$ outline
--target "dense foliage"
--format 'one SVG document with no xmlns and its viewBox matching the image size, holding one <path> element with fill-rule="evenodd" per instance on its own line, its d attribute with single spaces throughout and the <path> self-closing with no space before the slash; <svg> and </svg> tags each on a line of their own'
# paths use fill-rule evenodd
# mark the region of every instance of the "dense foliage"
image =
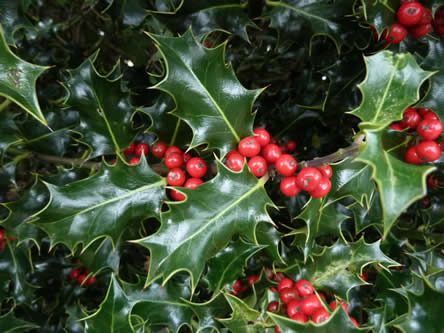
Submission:
<svg viewBox="0 0 444 333">
<path fill-rule="evenodd" d="M 409 25 L 413 18 L 397 16 L 400 0 L 252 0 L 0 0 L 0 332 L 9 332 L 311 332 L 443 332 L 440 315 L 444 306 L 444 177 L 440 149 L 436 160 L 418 152 L 429 127 L 424 125 L 400 126 L 408 122 L 404 110 L 433 110 L 433 121 L 444 119 L 444 8 L 441 0 L 421 0 L 434 19 L 423 36 Z M 263 128 L 297 161 L 298 169 L 331 165 L 330 190 L 318 195 L 302 191 L 290 197 L 281 193 L 282 171 L 270 163 L 266 170 L 241 161 L 238 172 L 226 156 L 257 128 Z M 324 310 L 325 320 L 319 324 L 289 319 L 280 281 L 284 278 L 309 281 L 327 303 L 307 292 Z M 183 171 L 170 174 L 162 158 L 164 151 L 155 142 L 178 147 L 189 157 L 200 157 L 207 167 L 200 186 L 172 188 L 169 184 L 183 184 Z M 407 32 L 400 43 L 394 43 L 394 23 Z M 444 148 L 441 129 L 428 138 Z M 411 146 L 420 155 L 417 163 L 404 155 Z M 186 173 L 199 178 L 202 162 Z M 174 169 L 176 160 L 165 163 Z"/>
</svg>

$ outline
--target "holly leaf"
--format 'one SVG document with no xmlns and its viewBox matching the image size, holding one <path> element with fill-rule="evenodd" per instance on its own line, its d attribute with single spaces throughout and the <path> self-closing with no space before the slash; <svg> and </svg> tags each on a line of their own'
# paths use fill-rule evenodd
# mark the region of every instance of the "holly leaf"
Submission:
<svg viewBox="0 0 444 333">
<path fill-rule="evenodd" d="M 410 54 L 394 54 L 389 51 L 384 51 L 372 56 L 364 57 L 367 69 L 367 75 L 364 81 L 358 86 L 361 91 L 363 96 L 361 105 L 356 109 L 349 112 L 361 119 L 360 127 L 365 128 L 380 129 L 389 125 L 394 121 L 401 120 L 403 111 L 409 106 L 415 103 L 419 98 L 419 88 L 433 73 L 421 69 L 416 62 L 415 58 Z"/>
<path fill-rule="evenodd" d="M 214 291 L 217 291 L 223 289 L 225 285 L 232 285 L 235 280 L 243 273 L 243 270 L 246 265 L 246 261 L 253 255 L 265 247 L 245 242 L 241 239 L 234 241 L 232 241 L 221 251 L 208 261 L 208 270 L 206 277 L 209 282 L 209 288 Z"/>
<path fill-rule="evenodd" d="M 15 333 L 28 331 L 33 329 L 37 329 L 40 327 L 39 326 L 21 319 L 14 317 L 14 311 L 12 310 L 2 316 L 0 316 L 0 327 L 2 328 L 2 332 L 5 333 L 10 333 L 15 332 Z"/>
<path fill-rule="evenodd" d="M 252 105 L 262 90 L 246 90 L 237 79 L 230 65 L 224 63 L 226 43 L 214 49 L 204 48 L 194 37 L 189 29 L 182 37 L 170 37 L 155 35 L 149 35 L 156 43 L 166 63 L 166 77 L 153 88 L 168 92 L 173 98 L 177 107 L 173 114 L 182 119 L 193 129 L 193 138 L 190 144 L 190 148 L 203 144 L 207 144 L 208 148 L 220 150 L 222 156 L 235 147 L 242 138 L 252 135 L 252 127 L 255 115 L 251 113 Z"/>
<path fill-rule="evenodd" d="M 146 286 L 161 275 L 166 283 L 175 273 L 184 270 L 190 273 L 193 292 L 205 266 L 205 262 L 222 250 L 235 234 L 243 235 L 251 242 L 258 244 L 255 229 L 259 222 L 273 223 L 266 210 L 266 206 L 274 206 L 263 187 L 268 177 L 258 179 L 252 175 L 245 166 L 240 172 L 236 173 L 229 170 L 217 159 L 218 173 L 213 179 L 192 190 L 180 187 L 180 191 L 187 196 L 187 200 L 179 203 L 171 203 L 168 211 L 161 214 L 161 226 L 156 234 L 136 241 L 135 242 L 149 249 L 151 254 L 150 267 L 146 282 Z M 171 238 L 173 232 L 175 237 Z"/>
<path fill-rule="evenodd" d="M 387 235 L 396 220 L 405 209 L 411 204 L 426 194 L 426 190 L 425 179 L 427 174 L 434 170 L 434 166 L 421 166 L 409 164 L 401 160 L 394 155 L 394 150 L 399 147 L 393 144 L 391 138 L 398 134 L 392 134 L 383 130 L 365 130 L 366 140 L 364 149 L 358 156 L 356 160 L 370 165 L 373 171 L 372 177 L 377 184 L 380 192 L 384 230 L 384 237 Z M 386 146 L 386 142 L 392 143 Z"/>
<path fill-rule="evenodd" d="M 50 193 L 50 199 L 48 205 L 36 217 L 33 223 L 43 230 L 50 236 L 52 249 L 57 243 L 62 243 L 72 250 L 79 244 L 84 244 L 83 252 L 94 241 L 100 238 L 110 238 L 114 247 L 127 226 L 133 221 L 159 216 L 161 205 L 166 196 L 163 188 L 166 183 L 164 179 L 155 173 L 148 165 L 144 157 L 138 165 L 130 166 L 119 160 L 115 166 L 109 166 L 103 163 L 101 168 L 94 176 L 63 186 L 59 186 L 45 183 Z"/>
<path fill-rule="evenodd" d="M 0 112 L 0 158 L 6 150 L 6 148 L 12 144 L 20 142 L 19 130 L 16 125 L 14 121 L 15 115 L 11 113 L 5 112 Z"/>
<path fill-rule="evenodd" d="M 361 0 L 361 5 L 360 12 L 364 17 L 365 21 L 374 27 L 377 31 L 379 36 L 387 27 L 391 27 L 396 21 L 396 12 L 399 6 L 399 1 L 395 0 Z"/>
<path fill-rule="evenodd" d="M 113 242 L 109 239 L 105 239 L 99 242 L 95 242 L 85 251 L 78 257 L 81 263 L 88 267 L 89 272 L 93 272 L 95 276 L 101 271 L 109 267 L 114 273 L 118 273 L 120 261 L 120 253 L 122 245 L 120 240 L 113 249 Z"/>
<path fill-rule="evenodd" d="M 151 285 L 144 289 L 144 282 L 140 280 L 135 284 L 124 283 L 123 286 L 129 300 L 135 304 L 130 315 L 136 315 L 153 325 L 168 325 L 175 333 L 184 325 L 191 327 L 192 318 L 194 314 L 190 306 L 181 299 L 189 299 L 191 294 L 188 283 L 180 282 L 181 281 L 171 280 L 164 286 L 157 282 L 153 282 Z"/>
<path fill-rule="evenodd" d="M 109 74 L 103 75 L 99 74 L 94 64 L 98 56 L 98 52 L 96 52 L 78 67 L 68 71 L 70 77 L 63 84 L 67 91 L 67 96 L 64 103 L 70 106 L 72 110 L 78 111 L 80 118 L 80 125 L 74 129 L 83 135 L 81 140 L 90 147 L 91 151 L 89 158 L 93 158 L 102 155 L 117 153 L 127 148 L 132 141 L 134 136 L 131 132 L 131 117 L 135 110 L 130 104 L 128 91 L 122 91 L 121 82 L 119 72 L 119 62 Z"/>
<path fill-rule="evenodd" d="M 370 197 L 367 204 L 366 202 L 362 207 L 358 202 L 354 204 L 349 208 L 353 213 L 356 233 L 359 233 L 371 226 L 377 226 L 382 232 L 383 226 L 382 222 L 383 220 L 381 202 L 380 197 L 378 191 L 374 191 Z"/>
<path fill-rule="evenodd" d="M 20 29 L 28 27 L 32 27 L 32 25 L 26 17 L 25 11 L 24 0 L 13 1 L 5 0 L 0 0 L 0 23 L 4 31 L 4 34 L 7 44 L 15 46 L 14 34 Z"/>
<path fill-rule="evenodd" d="M 3 33 L 3 29 L 0 26 L 0 72 L 4 74 L 0 77 L 0 96 L 3 96 L 11 100 L 47 127 L 47 123 L 39 105 L 36 90 L 36 80 L 41 74 L 49 68 L 49 67 L 40 66 L 29 63 L 21 59 L 11 52 L 8 46 Z"/>
<path fill-rule="evenodd" d="M 111 277 L 108 289 L 104 299 L 95 313 L 82 319 L 85 321 L 85 333 L 121 332 L 122 333 L 133 332 L 134 329 L 130 321 L 130 315 L 134 302 L 129 299 L 120 286 L 113 273 Z"/>
<path fill-rule="evenodd" d="M 222 326 L 220 322 L 216 318 L 226 317 L 230 312 L 230 308 L 226 299 L 223 293 L 218 293 L 214 296 L 209 301 L 202 303 L 195 303 L 184 300 L 193 310 L 193 311 L 198 318 L 198 327 L 197 332 L 205 332 L 208 330 L 215 331 L 219 332 Z"/>
</svg>

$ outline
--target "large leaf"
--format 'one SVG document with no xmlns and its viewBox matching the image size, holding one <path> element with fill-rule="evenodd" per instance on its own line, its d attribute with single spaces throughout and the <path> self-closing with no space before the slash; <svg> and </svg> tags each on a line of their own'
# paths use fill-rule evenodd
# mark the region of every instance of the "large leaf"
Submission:
<svg viewBox="0 0 444 333">
<path fill-rule="evenodd" d="M 178 108 L 174 114 L 188 123 L 193 130 L 194 135 L 190 145 L 192 147 L 202 144 L 208 144 L 209 148 L 219 149 L 222 155 L 233 149 L 242 138 L 251 135 L 254 116 L 251 112 L 253 102 L 262 90 L 246 90 L 237 79 L 231 67 L 224 63 L 225 44 L 213 49 L 204 48 L 194 37 L 189 29 L 183 36 L 177 38 L 154 35 L 150 35 L 156 43 L 165 60 L 167 69 L 166 77 L 154 88 L 166 91 L 172 96 Z"/>
<path fill-rule="evenodd" d="M 387 126 L 394 121 L 402 119 L 402 113 L 406 107 L 415 103 L 419 98 L 419 89 L 422 83 L 433 74 L 420 68 L 411 54 L 397 54 L 393 55 L 390 51 L 384 51 L 372 56 L 365 57 L 365 61 L 367 68 L 367 75 L 365 79 L 359 86 L 363 96 L 361 105 L 350 113 L 360 118 L 362 122 L 359 126 L 368 128 L 379 129 Z"/>
<path fill-rule="evenodd" d="M 5 39 L 2 28 L 0 26 L 0 74 L 0 95 L 10 99 L 34 117 L 45 125 L 47 125 L 44 115 L 43 115 L 39 105 L 36 90 L 36 79 L 49 67 L 38 66 L 27 62 L 14 55 L 9 48 Z"/>
<path fill-rule="evenodd" d="M 98 51 L 77 68 L 69 71 L 69 79 L 63 83 L 68 93 L 65 101 L 72 109 L 79 112 L 80 118 L 80 123 L 76 130 L 82 134 L 82 141 L 89 145 L 92 151 L 88 157 L 91 158 L 106 154 L 115 154 L 128 147 L 132 140 L 134 135 L 130 134 L 131 128 L 131 117 L 135 110 L 131 105 L 129 101 L 129 92 L 122 90 L 118 64 L 113 70 L 106 75 L 100 75 L 94 65 L 98 55 Z"/>
<path fill-rule="evenodd" d="M 273 205 L 264 188 L 267 178 L 258 179 L 250 173 L 245 166 L 240 173 L 234 173 L 227 168 L 218 160 L 218 174 L 212 180 L 201 185 L 193 190 L 179 188 L 187 197 L 186 201 L 170 204 L 169 211 L 161 214 L 161 226 L 157 233 L 137 241 L 141 245 L 149 249 L 151 253 L 150 267 L 146 283 L 147 285 L 159 276 L 164 276 L 164 283 L 179 271 L 183 270 L 188 272 L 191 276 L 192 291 L 194 290 L 202 272 L 206 261 L 223 249 L 235 234 L 245 235 L 248 240 L 258 244 L 255 231 L 257 223 L 262 222 L 272 223 L 265 207 Z"/>
<path fill-rule="evenodd" d="M 425 177 L 435 168 L 432 166 L 421 166 L 409 164 L 401 160 L 395 156 L 393 151 L 398 147 L 391 142 L 392 136 L 384 130 L 365 130 L 366 142 L 364 150 L 360 153 L 356 159 L 370 165 L 373 170 L 372 178 L 376 181 L 379 189 L 383 212 L 384 236 L 386 236 L 394 223 L 403 211 L 412 203 L 426 194 Z M 388 140 L 389 146 L 385 146 Z"/>
<path fill-rule="evenodd" d="M 165 184 L 165 180 L 156 174 L 148 165 L 143 157 L 137 166 L 130 166 L 120 161 L 114 166 L 108 166 L 104 163 L 99 171 L 91 177 L 70 184 L 66 186 L 46 185 L 50 193 L 50 200 L 47 206 L 36 218 L 35 224 L 49 234 L 52 248 L 56 243 L 63 243 L 73 250 L 79 243 L 87 247 L 96 239 L 106 237 L 110 238 L 115 245 L 129 223 L 136 221 L 141 221 L 149 217 L 159 215 L 161 203 L 165 198 L 165 192 L 163 188 Z"/>
</svg>

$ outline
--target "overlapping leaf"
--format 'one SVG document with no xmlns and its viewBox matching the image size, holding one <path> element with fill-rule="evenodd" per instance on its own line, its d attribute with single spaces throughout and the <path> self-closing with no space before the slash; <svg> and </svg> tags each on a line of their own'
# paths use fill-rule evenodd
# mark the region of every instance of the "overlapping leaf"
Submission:
<svg viewBox="0 0 444 333">
<path fill-rule="evenodd" d="M 380 129 L 389 125 L 394 121 L 402 119 L 402 112 L 409 106 L 415 103 L 419 98 L 419 89 L 422 83 L 433 74 L 420 68 L 411 54 L 397 54 L 393 55 L 390 51 L 384 51 L 365 58 L 367 69 L 367 75 L 365 79 L 359 86 L 363 95 L 361 105 L 356 109 L 350 112 L 361 119 L 361 128 L 367 128 Z"/>
<path fill-rule="evenodd" d="M 147 164 L 143 157 L 137 166 L 129 166 L 120 161 L 114 166 L 103 165 L 101 169 L 93 176 L 70 184 L 66 186 L 46 185 L 50 193 L 50 201 L 43 211 L 37 215 L 35 224 L 47 232 L 50 237 L 52 246 L 58 243 L 66 244 L 72 250 L 79 244 L 86 246 L 98 238 L 107 237 L 112 239 L 114 246 L 129 223 L 140 221 L 152 216 L 159 216 L 162 202 L 165 198 L 165 192 L 163 188 L 166 181 L 156 174 Z M 69 233 L 70 237 L 66 237 Z"/>
<path fill-rule="evenodd" d="M 207 261 L 225 247 L 235 234 L 243 235 L 251 242 L 258 243 L 255 231 L 257 223 L 262 222 L 272 223 L 265 206 L 273 205 L 264 188 L 265 178 L 258 179 L 250 173 L 246 167 L 239 173 L 231 172 L 218 160 L 218 173 L 216 177 L 193 190 L 185 189 L 179 190 L 187 195 L 187 200 L 180 203 L 171 203 L 169 211 L 161 214 L 161 226 L 156 234 L 137 241 L 137 243 L 149 249 L 151 253 L 150 267 L 146 283 L 147 285 L 158 277 L 163 276 L 165 281 L 182 269 L 191 275 L 191 283 L 193 291 Z M 170 238 L 173 233 L 175 238 Z"/>
<path fill-rule="evenodd" d="M 36 325 L 30 322 L 20 319 L 14 317 L 14 314 L 12 310 L 11 311 L 2 316 L 0 316 L 0 327 L 2 328 L 2 332 L 7 333 L 11 333 L 15 332 L 15 333 L 28 331 L 32 329 L 36 329 L 40 328 Z"/>
<path fill-rule="evenodd" d="M 209 148 L 218 149 L 223 156 L 230 150 L 244 137 L 251 135 L 254 116 L 251 112 L 253 102 L 262 90 L 247 90 L 238 81 L 231 67 L 224 63 L 225 44 L 214 49 L 206 49 L 196 41 L 189 29 L 183 36 L 179 38 L 154 35 L 150 35 L 157 44 L 165 60 L 167 67 L 166 77 L 154 88 L 166 91 L 172 96 L 178 108 L 174 114 L 185 121 L 193 130 L 194 135 L 190 145 L 192 147 L 202 144 L 208 144 Z"/>
<path fill-rule="evenodd" d="M 15 115 L 10 113 L 2 112 L 0 114 L 0 157 L 7 148 L 8 146 L 12 144 L 20 141 L 19 131 L 14 121 Z"/>
<path fill-rule="evenodd" d="M 223 293 L 217 293 L 213 298 L 208 301 L 204 303 L 198 303 L 186 302 L 193 310 L 199 320 L 197 332 L 205 332 L 208 330 L 210 330 L 218 332 L 223 325 L 215 318 L 223 318 L 230 313 L 230 307 Z"/>
<path fill-rule="evenodd" d="M 24 0 L 11 1 L 7 0 L 0 0 L 0 8 L 2 9 L 0 12 L 0 23 L 4 31 L 5 38 L 8 44 L 15 45 L 15 41 L 14 36 L 15 32 L 25 27 L 32 27 L 32 25 L 27 18 L 24 11 L 25 7 Z"/>
<path fill-rule="evenodd" d="M 395 0 L 378 0 L 374 1 L 370 0 L 364 0 L 360 2 L 361 6 L 359 13 L 364 17 L 365 21 L 373 26 L 377 31 L 380 36 L 384 29 L 389 29 L 396 21 L 396 11 L 399 6 L 399 1 Z"/>
</svg>

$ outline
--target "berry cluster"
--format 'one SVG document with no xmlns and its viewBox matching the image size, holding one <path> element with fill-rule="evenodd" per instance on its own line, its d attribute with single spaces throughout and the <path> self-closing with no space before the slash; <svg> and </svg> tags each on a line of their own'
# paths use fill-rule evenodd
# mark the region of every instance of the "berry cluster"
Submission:
<svg viewBox="0 0 444 333">
<path fill-rule="evenodd" d="M 382 37 L 390 44 L 396 44 L 401 42 L 407 36 L 407 31 L 411 37 L 418 38 L 425 36 L 431 29 L 433 24 L 435 28 L 435 33 L 442 35 L 442 26 L 444 17 L 440 16 L 436 16 L 435 23 L 430 10 L 417 1 L 406 1 L 404 0 L 399 8 L 397 12 L 397 22 L 393 24 L 388 34 L 384 31 Z M 437 12 L 437 14 L 442 15 Z"/>
<path fill-rule="evenodd" d="M 87 278 L 87 276 L 89 272 L 85 265 L 82 265 L 72 270 L 69 275 L 69 278 L 73 281 L 75 280 L 81 286 L 93 285 L 96 281 L 96 277 L 94 276 Z"/>
<path fill-rule="evenodd" d="M 245 157 L 249 158 L 248 163 L 248 167 L 255 176 L 260 177 L 266 173 L 268 168 L 268 164 L 273 165 L 278 173 L 284 177 L 280 184 L 281 193 L 289 197 L 295 196 L 302 190 L 306 191 L 312 196 L 318 198 L 325 196 L 329 191 L 331 187 L 330 178 L 332 174 L 332 170 L 330 166 L 323 166 L 319 168 L 305 167 L 296 175 L 297 163 L 295 159 L 287 153 L 295 151 L 296 145 L 295 141 L 290 141 L 284 146 L 279 147 L 275 142 L 274 144 L 269 134 L 265 129 L 259 128 L 252 130 L 256 136 L 246 137 L 239 142 L 237 149 L 229 152 L 226 157 L 225 163 L 227 167 L 236 172 L 241 170 L 243 166 Z"/>
<path fill-rule="evenodd" d="M 128 163 L 132 165 L 138 164 L 140 160 L 140 156 L 144 155 L 147 156 L 149 152 L 149 148 L 147 144 L 143 143 L 138 143 L 137 145 L 133 142 L 132 142 L 129 147 L 124 150 L 123 153 L 128 156 L 129 155 L 134 154 L 138 157 L 134 157 L 130 159 Z M 114 164 L 117 162 L 115 161 L 112 163 Z"/>
<path fill-rule="evenodd" d="M 414 107 L 408 107 L 403 113 L 403 119 L 398 123 L 394 123 L 389 126 L 394 130 L 402 130 L 404 129 L 415 130 L 423 140 L 415 145 L 408 148 L 405 155 L 405 162 L 412 164 L 421 164 L 427 162 L 433 162 L 440 158 L 441 154 L 441 148 L 439 144 L 433 141 L 439 137 L 443 128 L 442 124 L 437 115 L 429 109 L 421 108 L 417 111 Z"/>
</svg>

